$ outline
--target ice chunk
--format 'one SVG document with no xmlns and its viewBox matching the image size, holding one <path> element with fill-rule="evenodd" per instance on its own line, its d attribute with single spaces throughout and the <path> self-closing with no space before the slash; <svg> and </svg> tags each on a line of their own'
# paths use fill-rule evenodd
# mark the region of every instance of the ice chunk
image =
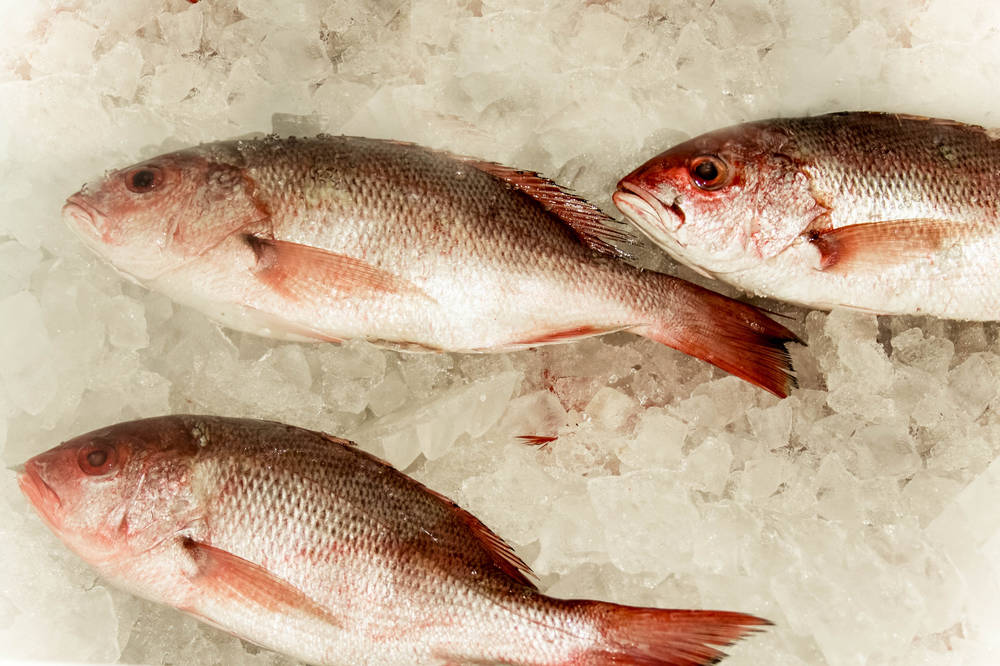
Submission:
<svg viewBox="0 0 1000 666">
<path fill-rule="evenodd" d="M 684 462 L 685 478 L 697 488 L 711 494 L 718 495 L 722 493 L 725 488 L 730 476 L 730 469 L 733 459 L 732 449 L 727 441 L 720 437 L 709 437 L 690 454 L 686 457 Z"/>
<path fill-rule="evenodd" d="M 34 53 L 29 55 L 29 61 L 37 74 L 49 74 L 59 72 L 85 72 L 91 67 L 93 60 L 93 53 L 99 34 L 99 30 L 89 23 L 70 12 L 60 12 L 53 17 L 46 31 L 44 44 Z"/>
<path fill-rule="evenodd" d="M 905 364 L 917 367 L 932 375 L 941 376 L 947 371 L 954 353 L 954 344 L 949 340 L 931 336 L 925 337 L 922 330 L 917 328 L 912 328 L 893 337 L 891 343 L 893 350 L 893 360 L 898 360 Z"/>
<path fill-rule="evenodd" d="M 920 520 L 921 525 L 925 526 L 935 519 L 942 509 L 964 487 L 961 483 L 950 478 L 926 472 L 917 472 L 907 483 L 902 492 L 903 499 L 908 505 L 909 513 Z"/>
<path fill-rule="evenodd" d="M 687 424 L 671 416 L 662 408 L 649 408 L 640 415 L 634 437 L 619 455 L 623 462 L 635 468 L 661 467 L 675 469 L 679 466 L 683 455 L 682 449 L 690 429 Z"/>
<path fill-rule="evenodd" d="M 114 46 L 97 61 L 95 76 L 105 82 L 107 93 L 130 101 L 135 96 L 144 60 L 140 49 L 132 44 L 125 42 L 120 42 Z"/>
<path fill-rule="evenodd" d="M 698 512 L 685 492 L 664 494 L 663 488 L 676 488 L 679 480 L 675 474 L 664 471 L 639 471 L 617 476 L 608 476 L 590 480 L 587 486 L 591 501 L 596 512 L 606 543 L 603 549 L 616 567 L 627 573 L 650 573 L 660 579 L 688 567 L 699 519 Z M 640 549 L 632 547 L 631 535 L 642 534 L 645 545 Z"/>
<path fill-rule="evenodd" d="M 10 240 L 0 244 L 0 298 L 6 297 L 28 288 L 32 273 L 41 262 L 42 258 L 41 252 L 36 249 L 29 249 L 16 241 Z"/>
<path fill-rule="evenodd" d="M 53 366 L 51 341 L 42 317 L 42 313 L 38 300 L 30 292 L 22 291 L 0 300 L 0 320 L 7 323 L 0 328 L 0 374 L 9 402 L 30 414 L 39 414 L 54 396 L 57 389 L 56 370 Z"/>
<path fill-rule="evenodd" d="M 542 390 L 517 397 L 510 402 L 506 409 L 499 429 L 514 436 L 557 436 L 561 428 L 567 423 L 567 413 L 558 399 L 552 392 Z"/>
<path fill-rule="evenodd" d="M 443 392 L 436 398 L 398 410 L 357 432 L 354 437 L 360 441 L 380 441 L 383 447 L 386 459 L 396 467 L 406 469 L 420 452 L 430 461 L 444 454 L 460 436 L 480 437 L 499 420 L 516 385 L 521 380 L 521 372 L 510 371 L 491 378 L 455 387 Z"/>
<path fill-rule="evenodd" d="M 146 321 L 142 304 L 125 296 L 116 296 L 108 302 L 108 308 L 102 318 L 106 321 L 108 338 L 109 342 L 116 347 L 129 350 L 136 350 L 144 348 L 149 344 L 149 337 L 147 333 Z"/>
<path fill-rule="evenodd" d="M 599 426 L 605 429 L 613 431 L 621 428 L 629 418 L 633 416 L 637 406 L 635 400 L 622 392 L 610 387 L 603 387 L 598 391 L 587 405 L 585 411 L 590 418 Z"/>
<path fill-rule="evenodd" d="M 196 5 L 175 13 L 164 13 L 157 17 L 157 22 L 163 35 L 164 40 L 173 52 L 184 54 L 196 51 L 201 45 L 204 17 L 204 5 Z"/>
</svg>

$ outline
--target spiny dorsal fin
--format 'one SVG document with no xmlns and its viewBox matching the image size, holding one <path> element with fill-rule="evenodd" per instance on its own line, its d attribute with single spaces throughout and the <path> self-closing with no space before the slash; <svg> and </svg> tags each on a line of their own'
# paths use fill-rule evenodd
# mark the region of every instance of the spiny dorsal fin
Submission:
<svg viewBox="0 0 1000 666">
<path fill-rule="evenodd" d="M 450 499 L 438 492 L 420 484 L 427 492 L 449 505 L 458 520 L 468 527 L 477 540 L 482 544 L 491 557 L 496 566 L 519 583 L 533 589 L 538 589 L 531 579 L 535 576 L 526 563 L 517 556 L 512 547 L 477 518 Z"/>
<path fill-rule="evenodd" d="M 516 169 L 496 163 L 448 153 L 450 157 L 463 162 L 497 178 L 534 199 L 570 227 L 587 246 L 596 251 L 621 257 L 631 258 L 634 254 L 627 247 L 642 244 L 629 225 L 609 217 L 593 204 L 563 188 L 553 181 L 535 172 Z"/>
</svg>

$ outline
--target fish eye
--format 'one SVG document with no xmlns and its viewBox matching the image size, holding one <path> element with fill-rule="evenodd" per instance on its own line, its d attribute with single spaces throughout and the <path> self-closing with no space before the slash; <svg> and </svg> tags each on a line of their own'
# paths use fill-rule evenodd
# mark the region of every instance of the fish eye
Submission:
<svg viewBox="0 0 1000 666">
<path fill-rule="evenodd" d="M 162 170 L 157 167 L 151 166 L 146 166 L 128 171 L 124 177 L 126 188 L 135 193 L 145 193 L 151 191 L 159 186 L 163 181 Z"/>
<path fill-rule="evenodd" d="M 84 473 L 93 476 L 103 475 L 113 471 L 117 464 L 118 460 L 117 448 L 107 443 L 98 443 L 83 448 L 79 451 L 78 458 L 78 462 L 81 469 Z"/>
<path fill-rule="evenodd" d="M 709 191 L 718 189 L 727 184 L 729 180 L 729 168 L 725 161 L 714 155 L 700 155 L 691 160 L 688 167 L 691 177 L 697 187 Z"/>
</svg>

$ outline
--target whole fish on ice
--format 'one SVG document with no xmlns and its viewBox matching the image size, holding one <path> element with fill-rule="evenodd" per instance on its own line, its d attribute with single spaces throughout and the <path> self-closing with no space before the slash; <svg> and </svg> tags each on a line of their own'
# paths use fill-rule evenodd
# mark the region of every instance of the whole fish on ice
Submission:
<svg viewBox="0 0 1000 666">
<path fill-rule="evenodd" d="M 708 361 L 783 397 L 793 381 L 784 344 L 796 336 L 755 309 L 672 277 L 643 271 L 596 254 L 589 247 L 612 249 L 628 238 L 599 210 L 538 175 L 397 142 L 359 138 L 322 136 L 310 139 L 269 139 L 221 142 L 167 154 L 110 174 L 69 198 L 63 217 L 89 246 L 134 280 L 193 306 L 233 328 L 285 339 L 336 340 L 360 338 L 400 348 L 457 351 L 504 351 L 625 329 Z"/>
<path fill-rule="evenodd" d="M 814 307 L 846 306 L 881 313 L 921 313 L 950 318 L 980 320 L 1000 319 L 1000 281 L 996 277 L 1000 247 L 1000 141 L 985 129 L 952 121 L 880 113 L 850 112 L 803 118 L 773 119 L 726 128 L 696 137 L 651 159 L 620 181 L 614 200 L 623 213 L 672 256 L 699 271 L 754 293 Z"/>
<path fill-rule="evenodd" d="M 341 439 L 273 422 L 187 415 L 159 417 L 115 425 L 82 435 L 26 461 L 18 485 L 48 525 L 73 550 L 110 581 L 142 597 L 171 605 L 252 642 L 315 664 L 604 664 L 692 665 L 714 663 L 723 656 L 719 649 L 769 623 L 741 613 L 638 608 L 594 601 L 554 599 L 541 594 L 530 581 L 527 567 L 499 537 L 457 505 Z"/>
</svg>

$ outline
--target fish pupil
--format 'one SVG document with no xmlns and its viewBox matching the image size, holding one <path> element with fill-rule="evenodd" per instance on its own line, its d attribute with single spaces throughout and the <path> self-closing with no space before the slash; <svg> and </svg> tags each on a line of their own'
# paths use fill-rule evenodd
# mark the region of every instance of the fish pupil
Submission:
<svg viewBox="0 0 1000 666">
<path fill-rule="evenodd" d="M 88 464 L 93 467 L 101 467 L 107 461 L 108 455 L 106 451 L 101 449 L 97 449 L 92 451 L 85 456 Z"/>
<path fill-rule="evenodd" d="M 700 180 L 710 182 L 714 180 L 718 177 L 719 173 L 718 169 L 714 163 L 708 160 L 704 160 L 695 166 L 694 171 L 695 176 Z"/>
<path fill-rule="evenodd" d="M 135 189 L 140 190 L 146 190 L 151 189 L 155 181 L 155 172 L 145 169 L 136 172 L 132 177 L 132 184 Z"/>
</svg>

